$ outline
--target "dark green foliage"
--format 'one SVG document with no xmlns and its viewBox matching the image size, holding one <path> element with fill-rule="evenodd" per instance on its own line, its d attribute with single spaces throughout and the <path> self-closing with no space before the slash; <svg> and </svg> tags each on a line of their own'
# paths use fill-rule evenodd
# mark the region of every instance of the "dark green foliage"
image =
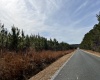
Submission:
<svg viewBox="0 0 100 80">
<path fill-rule="evenodd" d="M 3 24 L 0 28 L 0 48 L 2 49 L 6 47 L 7 47 L 7 43 L 8 39 L 7 37 L 8 33 L 7 29 L 4 28 L 4 26 Z"/>
<path fill-rule="evenodd" d="M 99 14 L 96 15 L 96 16 L 98 20 L 100 25 L 100 11 Z"/>
<path fill-rule="evenodd" d="M 65 43 L 64 42 L 60 43 L 55 39 L 53 39 L 47 40 L 46 38 L 42 37 L 38 34 L 39 35 L 32 35 L 28 36 L 30 35 L 25 35 L 23 29 L 22 31 L 16 27 L 13 26 L 10 33 L 9 31 L 8 33 L 7 29 L 4 28 L 4 25 L 0 26 L 0 48 L 1 50 L 5 50 L 5 49 L 7 50 L 19 52 L 17 51 L 23 51 L 23 52 L 30 49 L 33 49 L 37 51 L 48 50 L 58 51 L 59 50 L 66 50 L 70 49 L 70 48 L 69 44 Z"/>
<path fill-rule="evenodd" d="M 68 50 L 70 48 L 69 44 L 62 42 L 61 41 L 59 48 L 61 50 Z"/>
<path fill-rule="evenodd" d="M 80 47 L 86 49 L 94 50 L 95 51 L 99 51 L 100 53 L 100 12 L 98 16 L 97 14 L 97 18 L 99 22 L 98 24 L 94 25 L 93 29 L 91 30 L 86 34 L 85 35 L 83 41 L 81 43 Z"/>
<path fill-rule="evenodd" d="M 71 49 L 77 49 L 80 45 L 81 44 L 70 44 Z"/>
<path fill-rule="evenodd" d="M 18 48 L 18 43 L 19 45 L 18 41 L 19 43 L 19 38 L 20 30 L 17 28 L 13 26 L 11 30 L 12 31 L 11 34 L 11 42 L 10 49 L 12 50 L 16 50 L 17 52 Z"/>
</svg>

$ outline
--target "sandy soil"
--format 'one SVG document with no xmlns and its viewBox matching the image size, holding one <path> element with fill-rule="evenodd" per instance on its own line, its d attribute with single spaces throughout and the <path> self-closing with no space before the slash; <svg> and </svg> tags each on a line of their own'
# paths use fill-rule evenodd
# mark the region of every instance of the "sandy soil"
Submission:
<svg viewBox="0 0 100 80">
<path fill-rule="evenodd" d="M 60 67 L 69 59 L 74 52 L 71 53 L 66 55 L 62 57 L 53 63 L 45 69 L 44 70 L 40 72 L 36 75 L 29 79 L 30 80 L 50 80 L 51 78 Z"/>
<path fill-rule="evenodd" d="M 100 57 L 100 52 L 96 52 L 91 50 L 85 50 L 86 52 L 90 52 L 89 53 L 94 55 Z"/>
</svg>

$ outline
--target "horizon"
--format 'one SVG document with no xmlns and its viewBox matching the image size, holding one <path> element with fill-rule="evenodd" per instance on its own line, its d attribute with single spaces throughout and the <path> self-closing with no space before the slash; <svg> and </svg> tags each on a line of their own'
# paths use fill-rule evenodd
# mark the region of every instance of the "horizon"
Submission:
<svg viewBox="0 0 100 80">
<path fill-rule="evenodd" d="M 77 0 L 78 1 L 72 0 L 46 0 L 38 2 L 38 0 L 37 1 L 35 0 L 0 0 L 0 19 L 3 24 L 4 22 L 5 28 L 7 28 L 9 31 L 11 28 L 11 27 L 13 24 L 20 29 L 23 29 L 26 35 L 27 34 L 41 34 L 39 35 L 45 37 L 48 39 L 53 38 L 51 39 L 55 38 L 60 42 L 64 41 L 65 42 L 71 44 L 80 44 L 85 34 L 92 29 L 94 25 L 98 23 L 97 19 L 96 18 L 96 14 L 98 14 L 100 9 L 100 2 L 99 0 L 93 1 L 95 0 L 83 0 L 85 1 Z"/>
</svg>

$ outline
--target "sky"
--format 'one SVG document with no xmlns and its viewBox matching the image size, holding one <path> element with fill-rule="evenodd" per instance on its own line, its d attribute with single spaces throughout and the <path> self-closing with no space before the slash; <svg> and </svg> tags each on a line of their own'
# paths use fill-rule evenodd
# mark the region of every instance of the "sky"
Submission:
<svg viewBox="0 0 100 80">
<path fill-rule="evenodd" d="M 4 24 L 6 29 L 10 30 L 13 25 L 19 28 L 24 30 L 25 34 L 30 34 L 28 35 L 35 34 L 40 34 L 40 35 L 45 37 L 48 39 L 53 38 L 51 39 L 55 38 L 60 42 L 64 41 L 70 44 L 77 44 L 81 43 L 82 40 L 84 36 L 89 30 L 93 28 L 94 25 L 98 23 L 97 19 L 96 18 L 96 14 L 98 14 L 100 10 L 100 0 L 0 0 L 0 19 L 2 24 Z"/>
</svg>

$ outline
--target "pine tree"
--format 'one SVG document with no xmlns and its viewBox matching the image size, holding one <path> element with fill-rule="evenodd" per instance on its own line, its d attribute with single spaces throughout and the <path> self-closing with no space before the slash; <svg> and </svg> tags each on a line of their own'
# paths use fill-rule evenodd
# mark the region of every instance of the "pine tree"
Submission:
<svg viewBox="0 0 100 80">
<path fill-rule="evenodd" d="M 100 11 L 99 14 L 96 15 L 97 19 L 99 22 L 100 25 Z"/>
<path fill-rule="evenodd" d="M 12 37 L 10 48 L 13 50 L 18 51 L 18 44 L 20 31 L 18 28 L 14 27 L 14 24 L 11 30 L 12 30 L 11 39 Z"/>
</svg>

